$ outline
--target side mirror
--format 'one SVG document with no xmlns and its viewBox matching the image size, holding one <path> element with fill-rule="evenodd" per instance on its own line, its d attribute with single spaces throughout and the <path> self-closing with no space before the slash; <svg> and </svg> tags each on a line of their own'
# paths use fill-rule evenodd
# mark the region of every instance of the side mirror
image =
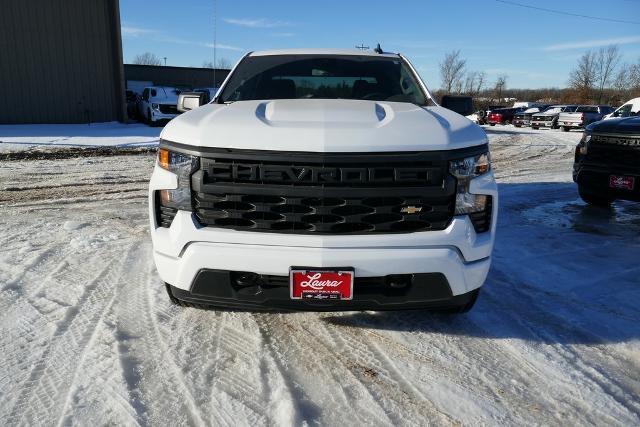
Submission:
<svg viewBox="0 0 640 427">
<path fill-rule="evenodd" d="M 446 95 L 442 97 L 440 105 L 443 107 L 449 109 L 461 115 L 466 116 L 471 114 L 474 112 L 473 103 L 472 97 L 466 96 L 458 96 Z"/>
<path fill-rule="evenodd" d="M 199 92 L 184 92 L 179 94 L 178 98 L 177 107 L 178 112 L 184 112 L 192 110 L 197 108 L 206 103 L 206 94 Z"/>
</svg>

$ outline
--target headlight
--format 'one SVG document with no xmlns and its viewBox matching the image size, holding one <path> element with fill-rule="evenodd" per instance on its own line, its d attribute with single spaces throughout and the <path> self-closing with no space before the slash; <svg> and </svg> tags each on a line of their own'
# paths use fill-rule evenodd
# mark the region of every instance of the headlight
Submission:
<svg viewBox="0 0 640 427">
<path fill-rule="evenodd" d="M 577 147 L 576 148 L 576 160 L 578 155 L 583 155 L 581 156 L 587 155 L 588 151 L 589 142 L 591 141 L 592 135 L 586 131 L 585 131 Z"/>
<path fill-rule="evenodd" d="M 158 166 L 177 175 L 178 185 L 176 189 L 158 191 L 158 197 L 161 206 L 190 211 L 192 210 L 191 199 L 191 175 L 199 168 L 199 158 L 191 155 L 171 151 L 165 148 L 158 149 L 158 158 L 157 162 Z"/>
<path fill-rule="evenodd" d="M 492 201 L 490 195 L 479 195 L 470 193 L 470 183 L 472 179 L 488 173 L 491 169 L 491 164 L 489 152 L 465 158 L 450 161 L 450 173 L 457 178 L 457 188 L 455 210 L 455 215 L 469 215 L 477 232 L 487 231 L 490 221 Z"/>
<path fill-rule="evenodd" d="M 457 178 L 471 178 L 479 176 L 490 171 L 491 166 L 490 155 L 488 152 L 479 155 L 451 161 L 450 164 L 450 172 Z"/>
<path fill-rule="evenodd" d="M 152 108 L 152 109 L 157 110 L 159 109 L 159 104 L 155 103 L 153 103 L 151 104 Z"/>
</svg>

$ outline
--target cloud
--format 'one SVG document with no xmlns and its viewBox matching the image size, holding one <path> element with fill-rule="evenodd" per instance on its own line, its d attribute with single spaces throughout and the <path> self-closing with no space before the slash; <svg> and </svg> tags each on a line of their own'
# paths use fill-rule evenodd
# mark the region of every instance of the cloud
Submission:
<svg viewBox="0 0 640 427">
<path fill-rule="evenodd" d="M 185 39 L 166 34 L 158 30 L 134 27 L 125 25 L 121 27 L 121 29 L 123 36 L 138 37 L 142 36 L 148 39 L 151 38 L 156 41 L 160 42 L 177 44 L 197 46 L 212 48 L 214 47 L 213 43 L 202 42 Z M 244 51 L 243 48 L 226 44 L 217 43 L 215 46 L 217 49 L 237 51 Z"/>
<path fill-rule="evenodd" d="M 245 49 L 235 46 L 233 46 L 224 44 L 216 43 L 217 44 L 209 43 L 205 43 L 204 46 L 207 47 L 212 48 L 216 47 L 218 49 L 228 50 L 237 51 L 242 51 Z"/>
<path fill-rule="evenodd" d="M 121 28 L 121 32 L 123 36 L 137 37 L 141 35 L 152 34 L 150 33 L 155 33 L 155 30 L 154 30 L 143 28 L 128 26 L 122 26 Z"/>
<path fill-rule="evenodd" d="M 574 42 L 570 42 L 551 45 L 545 47 L 541 50 L 548 51 L 559 51 L 566 50 L 591 48 L 612 45 L 629 44 L 640 43 L 640 36 L 627 36 L 629 37 L 624 37 L 605 39 L 593 40 Z"/>
<path fill-rule="evenodd" d="M 273 28 L 287 26 L 291 25 L 289 22 L 273 20 L 270 20 L 266 18 L 228 18 L 224 18 L 223 21 L 230 24 L 240 26 L 251 28 Z"/>
</svg>

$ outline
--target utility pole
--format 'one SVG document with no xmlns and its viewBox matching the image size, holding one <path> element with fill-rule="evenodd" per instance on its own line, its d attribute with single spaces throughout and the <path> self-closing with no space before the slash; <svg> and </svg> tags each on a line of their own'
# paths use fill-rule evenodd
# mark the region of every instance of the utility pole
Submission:
<svg viewBox="0 0 640 427">
<path fill-rule="evenodd" d="M 217 67 L 217 0 L 213 0 L 213 41 L 214 39 L 213 48 L 213 59 L 214 57 L 213 66 L 213 87 L 217 87 L 216 71 Z"/>
<path fill-rule="evenodd" d="M 167 64 L 167 57 L 164 57 L 164 66 L 168 65 Z"/>
<path fill-rule="evenodd" d="M 369 48 L 369 46 L 364 46 L 364 44 L 360 43 L 362 44 L 358 46 L 358 45 L 355 46 L 356 48 L 364 51 L 364 50 L 368 50 Z"/>
</svg>

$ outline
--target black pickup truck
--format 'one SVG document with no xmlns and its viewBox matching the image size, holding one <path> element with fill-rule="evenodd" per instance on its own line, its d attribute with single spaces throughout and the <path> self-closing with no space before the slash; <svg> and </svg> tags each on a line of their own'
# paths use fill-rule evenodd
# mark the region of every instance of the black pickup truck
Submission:
<svg viewBox="0 0 640 427">
<path fill-rule="evenodd" d="M 616 199 L 635 201 L 640 201 L 640 116 L 606 120 L 591 124 L 586 128 L 580 143 L 576 146 L 573 179 L 578 185 L 579 192 L 582 199 L 589 204 L 608 207 Z"/>
</svg>

